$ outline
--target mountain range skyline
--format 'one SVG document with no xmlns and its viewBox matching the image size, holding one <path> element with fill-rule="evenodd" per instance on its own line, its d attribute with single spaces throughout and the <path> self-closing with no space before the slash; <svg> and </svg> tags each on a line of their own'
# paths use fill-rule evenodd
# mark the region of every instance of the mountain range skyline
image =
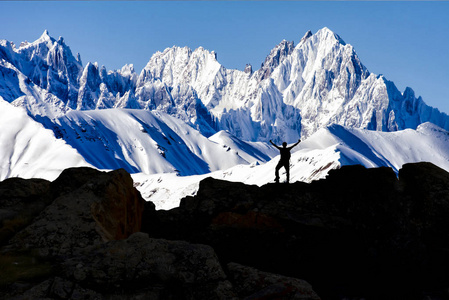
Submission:
<svg viewBox="0 0 449 300">
<path fill-rule="evenodd" d="M 307 29 L 314 32 L 326 26 L 343 37 L 356 47 L 364 64 L 375 74 L 382 74 L 402 91 L 409 86 L 430 105 L 436 107 L 445 112 L 449 113 L 448 88 L 449 76 L 448 39 L 449 23 L 447 19 L 449 3 L 437 1 L 425 2 L 365 2 L 355 1 L 339 2 L 287 1 L 283 2 L 271 1 L 225 1 L 221 2 L 205 1 L 161 1 L 127 2 L 105 1 L 82 2 L 1 1 L 0 7 L 4 24 L 1 37 L 19 44 L 24 40 L 32 41 L 46 29 L 55 37 L 63 36 L 74 52 L 82 54 L 83 61 L 97 62 L 110 70 L 119 69 L 127 63 L 133 63 L 138 72 L 145 66 L 151 54 L 175 45 L 195 49 L 201 46 L 218 54 L 218 61 L 228 69 L 244 70 L 246 63 L 252 63 L 254 70 L 258 68 L 273 45 L 285 39 L 297 43 Z"/>
<path fill-rule="evenodd" d="M 98 139 L 106 151 L 116 142 L 107 139 L 108 131 L 117 132 L 117 128 L 101 124 L 108 123 L 107 116 L 100 113 L 84 116 L 69 112 L 75 110 L 86 111 L 99 109 L 118 108 L 152 110 L 167 114 L 185 123 L 198 131 L 206 139 L 224 130 L 238 139 L 251 142 L 284 141 L 291 142 L 309 137 L 322 128 L 337 124 L 348 127 L 392 132 L 409 128 L 415 129 L 424 122 L 431 122 L 444 129 L 449 130 L 449 116 L 428 105 L 409 88 L 402 92 L 397 89 L 394 83 L 379 75 L 371 73 L 361 62 L 354 47 L 328 28 L 324 27 L 315 33 L 308 30 L 297 44 L 284 40 L 273 48 L 267 56 L 259 69 L 248 67 L 243 71 L 228 69 L 218 62 L 216 53 L 200 47 L 194 50 L 187 47 L 172 47 L 152 55 L 145 68 L 139 74 L 129 64 L 120 70 L 109 71 L 95 63 L 88 62 L 83 64 L 79 54 L 74 55 L 62 36 L 55 40 L 46 30 L 36 41 L 17 45 L 2 39 L 0 46 L 1 66 L 0 97 L 13 105 L 25 108 L 32 118 L 54 132 L 55 136 L 64 140 L 89 157 L 89 150 L 77 142 L 81 135 L 87 135 L 87 140 Z M 129 164 L 129 155 L 118 150 L 116 157 L 128 165 L 130 171 L 145 170 L 146 166 L 134 167 L 135 163 Z M 200 174 L 213 162 L 208 160 L 206 164 L 198 168 Z M 141 129 L 148 134 L 155 125 Z M 141 124 L 146 117 L 141 116 L 136 119 Z M 108 164 L 100 163 L 97 167 L 108 168 Z M 188 169 L 182 167 L 184 175 L 191 173 Z"/>
<path fill-rule="evenodd" d="M 306 138 L 321 128 L 335 123 L 345 126 L 388 131 L 415 128 L 421 123 L 430 121 L 445 129 L 449 129 L 449 117 L 435 108 L 429 106 L 409 88 L 401 93 L 394 84 L 383 76 L 371 73 L 361 62 L 354 47 L 328 28 L 324 27 L 315 33 L 308 31 L 297 44 L 284 40 L 273 48 L 259 69 L 248 68 L 243 71 L 228 69 L 218 62 L 216 53 L 200 47 L 194 50 L 175 46 L 153 54 L 144 69 L 138 75 L 132 66 L 126 65 L 121 70 L 107 71 L 105 67 L 91 62 L 83 63 L 78 53 L 74 55 L 62 36 L 55 40 L 46 30 L 35 42 L 16 45 L 5 40 L 1 40 L 1 50 L 4 80 L 0 81 L 0 96 L 9 103 L 26 108 L 31 116 L 42 116 L 54 119 L 74 109 L 79 110 L 118 108 L 156 109 L 181 119 L 208 137 L 221 130 L 227 130 L 238 138 L 248 141 L 295 141 L 299 138 Z"/>
</svg>

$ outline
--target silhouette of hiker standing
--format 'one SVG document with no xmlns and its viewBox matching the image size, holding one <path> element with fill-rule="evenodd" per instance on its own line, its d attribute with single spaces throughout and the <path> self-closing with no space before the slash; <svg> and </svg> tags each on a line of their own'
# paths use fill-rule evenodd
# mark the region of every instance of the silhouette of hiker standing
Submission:
<svg viewBox="0 0 449 300">
<path fill-rule="evenodd" d="M 291 155 L 290 150 L 300 143 L 301 141 L 299 138 L 298 142 L 293 145 L 289 147 L 287 147 L 287 143 L 283 142 L 282 147 L 280 147 L 275 144 L 270 140 L 270 143 L 278 149 L 279 149 L 280 153 L 280 160 L 277 165 L 275 169 L 275 177 L 276 175 L 275 182 L 279 184 L 279 171 L 281 167 L 284 167 L 286 171 L 287 181 L 285 182 L 289 183 L 290 171 L 290 166 L 289 162 Z"/>
</svg>

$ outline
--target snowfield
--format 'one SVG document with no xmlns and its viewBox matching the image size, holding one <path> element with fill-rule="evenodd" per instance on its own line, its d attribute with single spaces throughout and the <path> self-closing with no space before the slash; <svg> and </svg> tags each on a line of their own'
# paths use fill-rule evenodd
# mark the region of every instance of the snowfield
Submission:
<svg viewBox="0 0 449 300">
<path fill-rule="evenodd" d="M 0 98 L 0 181 L 11 177 L 34 178 L 43 178 L 49 180 L 53 180 L 57 178 L 64 169 L 71 167 L 78 167 L 85 166 L 92 167 L 77 151 L 60 139 L 56 138 L 51 130 L 46 129 L 27 115 L 25 111 L 21 108 L 15 107 Z"/>
</svg>

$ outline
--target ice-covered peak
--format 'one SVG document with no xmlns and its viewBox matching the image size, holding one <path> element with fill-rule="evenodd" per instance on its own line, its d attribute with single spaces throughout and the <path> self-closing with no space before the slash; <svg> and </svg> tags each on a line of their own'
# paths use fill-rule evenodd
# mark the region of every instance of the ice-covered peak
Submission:
<svg viewBox="0 0 449 300">
<path fill-rule="evenodd" d="M 342 38 L 341 40 L 341 37 L 328 28 L 326 27 L 325 27 L 321 29 L 317 31 L 318 32 L 314 35 L 316 36 L 322 41 L 326 40 L 329 41 L 336 41 L 343 45 L 347 45 L 346 44 Z"/>
<path fill-rule="evenodd" d="M 174 47 L 165 49 L 163 52 L 158 52 L 152 56 L 150 60 L 145 67 L 139 79 L 139 84 L 145 81 L 155 78 L 159 79 L 166 84 L 170 85 L 177 84 L 181 82 L 197 85 L 202 85 L 203 81 L 207 81 L 208 86 L 221 66 L 217 61 L 215 52 L 207 50 L 202 47 L 199 47 L 193 51 L 187 47 L 182 47 L 184 48 L 174 46 Z"/>
<path fill-rule="evenodd" d="M 261 68 L 258 72 L 258 76 L 260 76 L 260 80 L 263 80 L 269 77 L 274 69 L 281 63 L 284 58 L 290 55 L 293 51 L 295 47 L 293 41 L 288 41 L 284 39 L 284 40 L 271 50 L 270 54 L 266 58 L 264 62 L 262 63 Z"/>
<path fill-rule="evenodd" d="M 55 39 L 50 36 L 48 30 L 45 30 L 41 36 L 39 36 L 41 37 L 32 43 L 34 44 L 38 44 L 46 42 L 49 43 L 53 44 L 55 41 Z"/>
<path fill-rule="evenodd" d="M 167 48 L 161 52 L 162 51 L 158 51 L 152 55 L 149 61 L 143 70 L 147 69 L 151 69 L 154 65 L 164 65 L 169 61 L 174 59 L 175 58 L 179 58 L 183 57 L 182 61 L 187 60 L 190 56 L 192 52 L 191 48 L 186 47 L 180 48 L 182 47 L 174 46 L 170 48 Z"/>
<path fill-rule="evenodd" d="M 292 41 L 288 41 L 284 39 L 283 41 L 282 41 L 272 49 L 270 53 L 265 60 L 265 61 L 262 65 L 262 66 L 267 65 L 274 63 L 278 65 L 280 60 L 284 57 L 287 56 L 293 51 L 294 47 L 294 42 Z"/>
<path fill-rule="evenodd" d="M 21 43 L 18 49 L 19 52 L 28 51 L 28 49 L 41 48 L 46 49 L 50 49 L 56 41 L 55 39 L 50 36 L 48 30 L 45 30 L 41 36 L 38 39 L 31 43 L 27 41 Z M 49 50 L 45 50 L 44 52 L 48 51 Z"/>
<path fill-rule="evenodd" d="M 307 31 L 305 35 L 301 38 L 300 43 L 302 43 L 312 36 L 313 35 L 310 29 L 309 31 Z"/>
<path fill-rule="evenodd" d="M 188 47 L 180 47 L 174 46 L 170 48 L 166 48 L 163 52 L 159 51 L 152 56 L 140 75 L 139 84 L 148 80 L 152 80 L 154 78 L 160 79 L 164 82 L 170 84 L 170 85 L 178 80 L 183 80 L 187 79 L 188 81 L 195 80 L 202 70 L 209 70 L 213 69 L 214 74 L 221 66 L 217 60 L 217 55 L 214 51 L 210 51 L 202 47 L 199 47 L 193 50 Z"/>
<path fill-rule="evenodd" d="M 45 30 L 44 31 L 40 38 L 42 39 L 46 39 L 49 38 L 47 39 L 51 38 L 49 34 L 49 32 L 47 29 Z"/>
<path fill-rule="evenodd" d="M 131 76 L 131 75 L 136 73 L 133 64 L 126 64 L 121 68 L 120 73 L 121 75 L 126 77 L 127 76 Z"/>
<path fill-rule="evenodd" d="M 0 40 L 0 60 L 2 59 L 11 60 L 11 57 L 15 55 L 12 53 L 16 52 L 16 45 L 12 42 L 5 40 Z M 0 74 L 1 76 L 1 72 Z"/>
<path fill-rule="evenodd" d="M 211 51 L 206 49 L 202 47 L 198 47 L 200 48 L 195 49 L 192 54 L 192 57 L 203 57 L 203 58 L 208 60 L 217 61 L 218 55 L 214 50 Z"/>
</svg>

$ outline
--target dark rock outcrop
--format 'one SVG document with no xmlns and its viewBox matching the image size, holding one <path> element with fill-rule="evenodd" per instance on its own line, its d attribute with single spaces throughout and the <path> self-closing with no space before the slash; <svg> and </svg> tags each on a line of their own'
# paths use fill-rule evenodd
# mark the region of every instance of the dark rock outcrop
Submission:
<svg viewBox="0 0 449 300">
<path fill-rule="evenodd" d="M 128 174 L 122 170 L 103 172 L 87 168 L 67 169 L 56 181 L 10 179 L 0 183 L 0 210 L 2 238 L 0 252 L 0 299 L 312 299 L 449 299 L 449 173 L 429 163 L 405 164 L 397 176 L 390 168 L 367 169 L 360 166 L 349 166 L 331 171 L 326 179 L 311 183 L 271 184 L 260 187 L 211 179 L 202 180 L 197 196 L 183 199 L 180 207 L 167 211 L 156 211 L 152 203 L 144 203 Z"/>
<path fill-rule="evenodd" d="M 123 239 L 140 230 L 143 210 L 145 202 L 138 191 L 134 188 L 131 176 L 123 170 L 118 170 L 107 173 L 88 168 L 73 168 L 66 170 L 53 182 L 37 179 L 26 180 L 19 178 L 11 178 L 0 183 L 0 209 L 2 213 L 1 242 L 0 266 L 5 270 L 0 276 L 0 288 L 6 289 L 5 294 L 7 298 L 16 294 L 22 294 L 24 288 L 34 285 L 36 280 L 41 280 L 59 274 L 62 261 L 80 253 L 84 248 L 94 245 L 102 245 L 105 241 Z M 18 288 L 17 282 L 27 282 Z M 44 287 L 33 289 L 36 293 Z"/>
<path fill-rule="evenodd" d="M 136 233 L 125 240 L 115 241 L 84 249 L 79 255 L 63 263 L 65 277 L 86 287 L 100 291 L 104 296 L 113 295 L 133 298 L 138 295 L 147 299 L 230 299 L 235 298 L 231 283 L 227 281 L 226 276 L 214 251 L 210 246 L 202 245 L 195 245 L 179 241 L 169 241 L 161 239 L 150 239 L 146 233 Z"/>
<path fill-rule="evenodd" d="M 0 208 L 2 241 L 0 251 L 0 299 L 238 299 L 247 293 L 266 295 L 274 295 L 287 292 L 295 297 L 302 295 L 301 299 L 319 299 L 310 286 L 305 282 L 267 273 L 262 273 L 252 268 L 250 273 L 242 274 L 241 269 L 246 267 L 228 268 L 233 277 L 227 274 L 213 248 L 207 245 L 153 238 L 141 232 L 142 217 L 156 218 L 155 206 L 144 202 L 139 193 L 134 187 L 130 175 L 123 170 L 103 172 L 88 168 L 66 169 L 55 181 L 10 179 L 0 183 Z M 234 278 L 240 282 L 230 282 Z"/>
<path fill-rule="evenodd" d="M 390 168 L 367 169 L 361 166 L 347 166 L 330 172 L 326 179 L 307 184 L 298 182 L 290 185 L 269 184 L 261 187 L 210 179 L 202 180 L 197 196 L 184 198 L 179 207 L 169 211 L 157 211 L 152 218 L 144 218 L 143 229 L 154 237 L 161 237 L 211 245 L 223 263 L 235 262 L 262 270 L 306 280 L 323 299 L 341 299 L 345 297 L 365 297 L 369 299 L 422 299 L 423 295 L 440 299 L 448 299 L 449 276 L 449 173 L 429 163 L 405 164 L 398 177 Z"/>
<path fill-rule="evenodd" d="M 50 184 L 48 195 L 53 200 L 33 221 L 29 226 L 19 232 L 10 240 L 8 248 L 17 250 L 30 249 L 37 250 L 46 256 L 63 255 L 70 255 L 77 248 L 106 241 L 126 238 L 132 233 L 140 231 L 142 214 L 144 206 L 144 201 L 139 192 L 134 188 L 132 179 L 128 173 L 122 169 L 106 173 L 87 168 L 73 168 L 65 170 L 57 180 Z"/>
</svg>

